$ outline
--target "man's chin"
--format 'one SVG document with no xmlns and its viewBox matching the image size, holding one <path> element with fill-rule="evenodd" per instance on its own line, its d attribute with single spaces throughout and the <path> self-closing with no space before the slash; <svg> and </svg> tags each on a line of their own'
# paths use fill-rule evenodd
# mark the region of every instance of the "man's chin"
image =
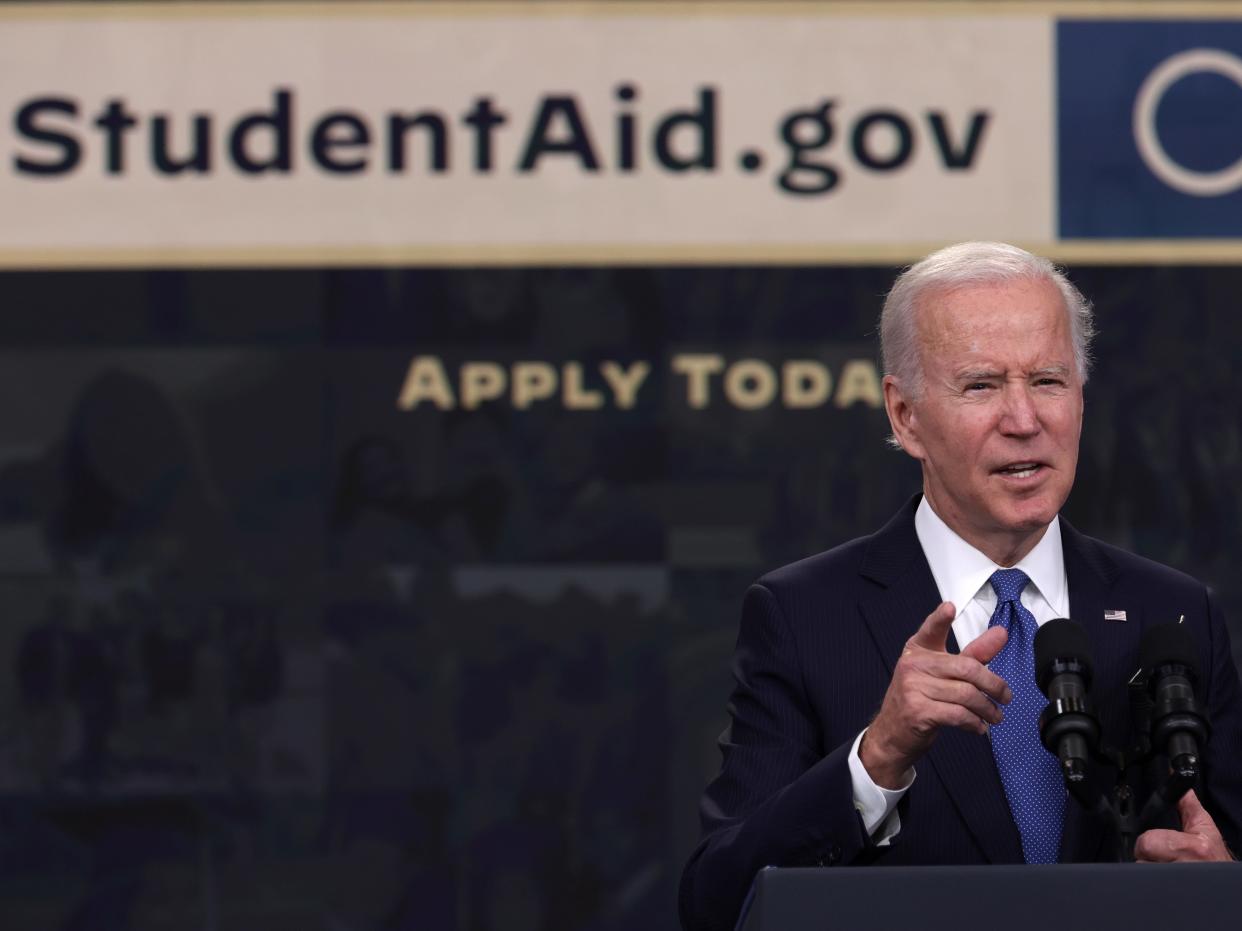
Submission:
<svg viewBox="0 0 1242 931">
<path fill-rule="evenodd" d="M 1021 535 L 1043 530 L 1056 516 L 1059 510 L 1059 505 L 1047 500 L 1021 502 L 1018 506 L 1006 509 L 1000 516 L 999 524 L 1014 535 Z"/>
</svg>

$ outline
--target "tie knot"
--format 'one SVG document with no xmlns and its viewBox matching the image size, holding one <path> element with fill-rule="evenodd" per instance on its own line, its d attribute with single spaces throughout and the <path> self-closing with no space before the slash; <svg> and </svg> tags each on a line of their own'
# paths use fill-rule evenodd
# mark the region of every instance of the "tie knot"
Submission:
<svg viewBox="0 0 1242 931">
<path fill-rule="evenodd" d="M 1019 601 L 1020 595 L 1030 579 L 1022 570 L 1016 569 L 1001 569 L 993 573 L 989 580 L 997 596 L 999 604 Z"/>
</svg>

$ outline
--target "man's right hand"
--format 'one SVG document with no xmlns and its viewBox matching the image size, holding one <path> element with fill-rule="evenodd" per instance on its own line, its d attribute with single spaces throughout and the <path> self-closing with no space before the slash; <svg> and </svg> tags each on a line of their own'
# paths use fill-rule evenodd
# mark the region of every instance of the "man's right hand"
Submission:
<svg viewBox="0 0 1242 931">
<path fill-rule="evenodd" d="M 876 785 L 895 790 L 906 783 L 906 774 L 929 749 L 941 726 L 954 726 L 973 733 L 986 734 L 990 725 L 1000 723 L 1004 716 L 992 701 L 1008 704 L 1013 696 L 1006 682 L 985 666 L 1004 646 L 1008 633 L 1001 627 L 990 628 L 957 655 L 946 653 L 947 639 L 955 613 L 953 603 L 945 602 L 935 609 L 906 643 L 879 711 L 866 732 L 858 751 L 861 761 Z"/>
</svg>

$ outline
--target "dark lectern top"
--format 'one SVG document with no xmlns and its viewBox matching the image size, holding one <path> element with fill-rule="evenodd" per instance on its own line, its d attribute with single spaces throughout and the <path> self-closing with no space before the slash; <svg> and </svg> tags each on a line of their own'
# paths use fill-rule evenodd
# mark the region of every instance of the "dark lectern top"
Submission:
<svg viewBox="0 0 1242 931">
<path fill-rule="evenodd" d="M 1036 866 L 965 866 L 798 869 L 765 869 L 758 874 L 738 926 L 741 931 L 905 931 L 1141 931 L 1201 931 L 1242 928 L 1242 863 L 1215 864 L 1092 864 Z"/>
</svg>

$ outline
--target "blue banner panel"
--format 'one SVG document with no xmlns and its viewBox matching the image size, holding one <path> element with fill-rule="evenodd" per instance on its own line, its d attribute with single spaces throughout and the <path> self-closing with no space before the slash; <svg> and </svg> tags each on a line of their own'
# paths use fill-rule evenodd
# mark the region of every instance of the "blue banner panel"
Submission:
<svg viewBox="0 0 1242 931">
<path fill-rule="evenodd" d="M 1059 231 L 1062 238 L 1218 238 L 1242 236 L 1242 21 L 1084 21 L 1066 20 L 1057 25 L 1057 110 L 1059 186 Z"/>
</svg>

